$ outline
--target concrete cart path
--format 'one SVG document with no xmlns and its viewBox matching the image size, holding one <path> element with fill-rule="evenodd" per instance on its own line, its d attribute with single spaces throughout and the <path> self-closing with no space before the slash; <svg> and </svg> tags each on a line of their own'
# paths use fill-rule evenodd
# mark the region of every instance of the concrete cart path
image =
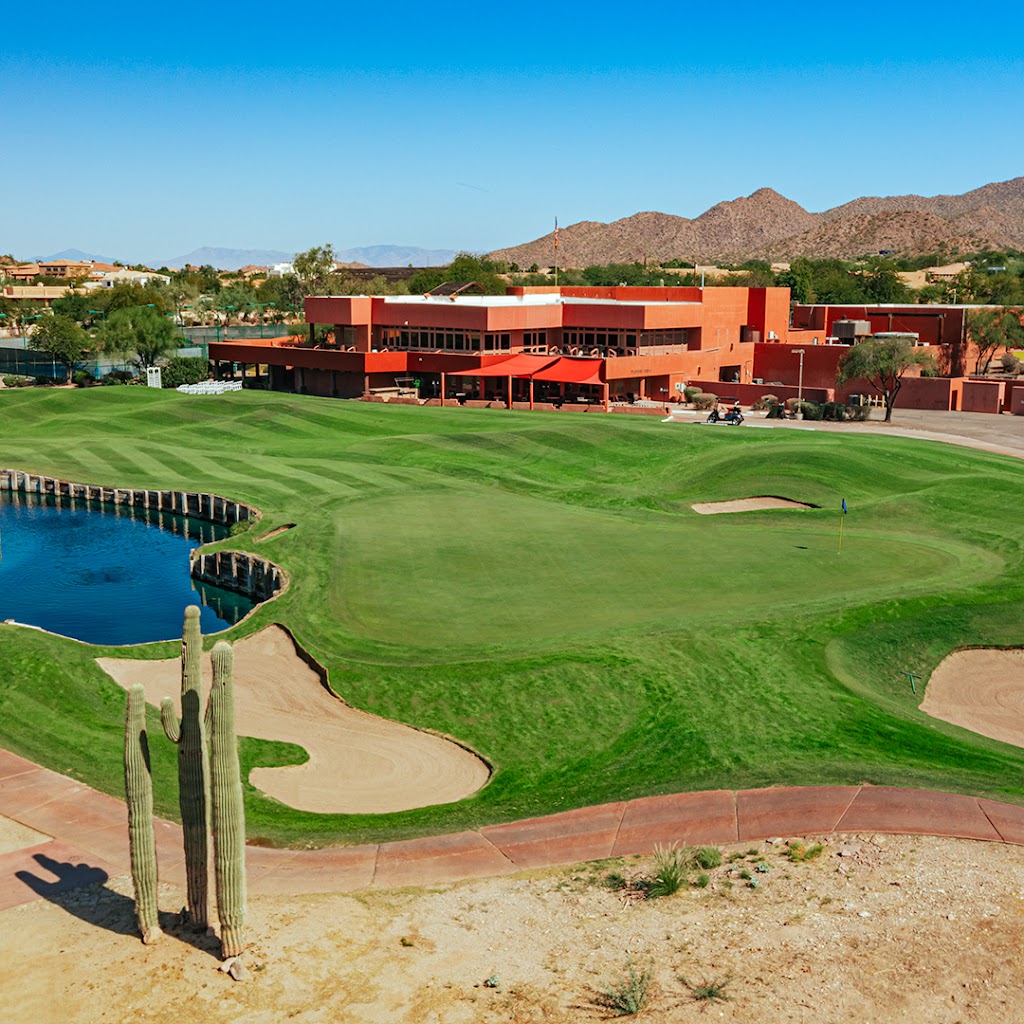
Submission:
<svg viewBox="0 0 1024 1024">
<path fill-rule="evenodd" d="M 397 842 L 301 851 L 248 847 L 247 860 L 249 893 L 275 895 L 434 885 L 622 855 L 651 853 L 659 845 L 718 845 L 766 838 L 825 834 L 838 831 L 941 835 L 1024 845 L 1024 808 L 968 796 L 898 788 L 859 786 L 821 786 L 676 794 L 612 803 L 458 833 Z M 125 803 L 0 749 L 0 815 L 41 834 L 38 843 L 0 854 L 0 910 L 128 872 L 127 819 Z M 161 881 L 185 885 L 180 826 L 164 821 L 155 822 Z"/>
</svg>

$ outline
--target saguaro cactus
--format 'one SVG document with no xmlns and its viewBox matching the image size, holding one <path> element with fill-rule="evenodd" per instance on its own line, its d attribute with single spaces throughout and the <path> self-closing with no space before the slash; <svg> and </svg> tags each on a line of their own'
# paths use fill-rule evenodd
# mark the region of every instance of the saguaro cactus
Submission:
<svg viewBox="0 0 1024 1024">
<path fill-rule="evenodd" d="M 171 698 L 165 697 L 161 704 L 161 718 L 166 737 L 178 745 L 179 804 L 182 818 L 187 888 L 187 910 L 191 924 L 196 930 L 205 930 L 208 926 L 208 777 L 205 728 L 201 707 L 201 674 L 202 638 L 199 621 L 200 608 L 190 605 L 185 611 L 181 655 L 181 719 L 179 727 Z"/>
<path fill-rule="evenodd" d="M 219 641 L 213 649 L 213 682 L 207 710 L 207 724 L 210 740 L 212 816 L 217 904 L 221 928 L 222 951 L 225 957 L 237 956 L 245 949 L 243 930 L 246 901 L 244 808 L 235 727 L 233 680 L 233 653 L 229 644 Z"/>
<path fill-rule="evenodd" d="M 149 944 L 157 941 L 163 935 L 158 922 L 158 878 L 153 819 L 153 800 L 151 772 L 146 724 L 146 707 L 143 685 L 134 685 L 128 692 L 124 742 L 125 785 L 128 814 L 131 872 L 135 889 L 137 918 L 144 943 Z"/>
</svg>

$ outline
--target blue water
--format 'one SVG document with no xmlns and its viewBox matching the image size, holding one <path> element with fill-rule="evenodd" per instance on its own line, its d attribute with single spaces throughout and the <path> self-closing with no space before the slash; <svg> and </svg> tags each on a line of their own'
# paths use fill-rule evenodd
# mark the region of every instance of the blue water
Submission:
<svg viewBox="0 0 1024 1024">
<path fill-rule="evenodd" d="M 98 645 L 121 645 L 180 638 L 184 609 L 188 604 L 200 604 L 202 632 L 215 632 L 238 622 L 254 605 L 248 598 L 191 580 L 189 554 L 196 547 L 228 535 L 228 528 L 177 515 L 74 499 L 0 492 L 0 620 L 12 619 Z"/>
</svg>

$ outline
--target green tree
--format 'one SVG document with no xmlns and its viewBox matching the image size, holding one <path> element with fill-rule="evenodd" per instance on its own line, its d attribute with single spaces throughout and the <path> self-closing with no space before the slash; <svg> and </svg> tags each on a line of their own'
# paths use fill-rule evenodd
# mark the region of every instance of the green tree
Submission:
<svg viewBox="0 0 1024 1024">
<path fill-rule="evenodd" d="M 305 294 L 310 295 L 330 294 L 336 281 L 336 269 L 334 252 L 331 244 L 316 246 L 295 255 L 293 262 L 296 275 L 301 283 Z"/>
<path fill-rule="evenodd" d="M 82 324 L 91 317 L 88 310 L 92 304 L 90 296 L 70 291 L 52 302 L 51 307 L 54 313 L 66 316 Z"/>
<path fill-rule="evenodd" d="M 245 312 L 255 310 L 256 290 L 246 282 L 235 282 L 222 289 L 218 297 L 217 306 L 225 312 L 225 323 L 229 324 L 233 316 L 240 319 Z"/>
<path fill-rule="evenodd" d="M 876 258 L 870 261 L 868 274 L 862 278 L 868 301 L 880 303 L 896 303 L 909 301 L 909 290 L 899 276 L 896 266 L 892 261 L 880 258 Z"/>
<path fill-rule="evenodd" d="M 981 374 L 998 348 L 1003 347 L 1007 349 L 1024 345 L 1024 328 L 1021 321 L 1022 311 L 1017 308 L 1005 308 L 1001 309 L 983 309 L 970 312 L 968 319 L 968 331 L 970 340 L 977 346 L 978 351 L 975 372 Z"/>
<path fill-rule="evenodd" d="M 912 367 L 917 366 L 924 370 L 934 370 L 934 363 L 930 353 L 916 350 L 911 337 L 902 335 L 883 339 L 871 338 L 855 345 L 844 355 L 838 366 L 837 382 L 840 386 L 850 380 L 863 379 L 882 394 L 885 407 L 885 423 L 890 421 L 895 400 L 902 386 L 904 376 Z"/>
<path fill-rule="evenodd" d="M 67 380 L 71 381 L 76 367 L 88 350 L 89 342 L 88 336 L 74 320 L 67 316 L 58 314 L 41 317 L 32 335 L 32 347 L 49 355 L 64 367 Z"/>
<path fill-rule="evenodd" d="M 424 294 L 441 284 L 447 282 L 476 282 L 482 289 L 485 294 L 494 295 L 505 294 L 508 283 L 502 275 L 507 273 L 508 267 L 504 261 L 494 261 L 482 256 L 466 252 L 460 252 L 448 267 L 432 268 L 423 268 L 408 280 L 408 289 L 410 294 Z"/>
<path fill-rule="evenodd" d="M 156 364 L 157 360 L 177 348 L 177 340 L 171 320 L 154 308 L 143 306 L 116 310 L 103 322 L 97 335 L 97 341 L 105 351 L 118 354 L 132 361 L 142 370 Z"/>
</svg>

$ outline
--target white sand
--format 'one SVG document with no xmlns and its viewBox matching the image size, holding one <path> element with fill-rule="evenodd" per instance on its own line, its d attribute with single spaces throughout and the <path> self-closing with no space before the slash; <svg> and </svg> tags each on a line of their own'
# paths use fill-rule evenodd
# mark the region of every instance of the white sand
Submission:
<svg viewBox="0 0 1024 1024">
<path fill-rule="evenodd" d="M 931 716 L 991 738 L 1024 747 L 1024 650 L 977 649 L 958 651 L 945 658 L 936 669 L 928 682 L 920 709 Z"/>
<path fill-rule="evenodd" d="M 322 813 L 384 813 L 457 801 L 477 791 L 489 778 L 488 766 L 478 757 L 452 741 L 353 709 L 324 688 L 317 673 L 300 657 L 288 632 L 275 625 L 234 644 L 236 705 L 236 727 L 239 735 L 294 743 L 304 748 L 311 758 L 304 765 L 253 769 L 249 781 L 264 793 L 296 809 Z M 164 696 L 172 696 L 180 712 L 180 661 L 175 659 L 160 662 L 101 658 L 98 664 L 124 688 L 143 683 L 147 701 L 157 707 Z M 208 691 L 213 671 L 207 654 L 204 669 L 204 693 Z"/>
<path fill-rule="evenodd" d="M 776 497 L 752 497 L 743 499 L 706 503 L 699 503 L 692 505 L 693 510 L 703 515 L 740 512 L 758 510 L 795 508 L 802 509 L 814 507 L 804 503 Z"/>
</svg>

